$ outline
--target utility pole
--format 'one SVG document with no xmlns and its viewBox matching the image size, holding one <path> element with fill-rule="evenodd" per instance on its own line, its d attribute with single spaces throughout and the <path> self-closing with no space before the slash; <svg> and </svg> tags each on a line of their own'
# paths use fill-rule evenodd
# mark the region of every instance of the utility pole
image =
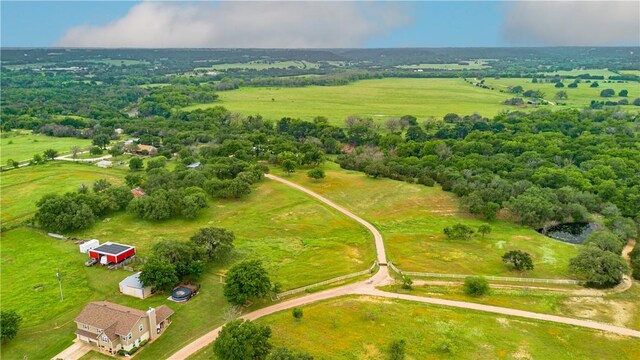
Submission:
<svg viewBox="0 0 640 360">
<path fill-rule="evenodd" d="M 64 299 L 63 294 L 61 281 L 61 277 L 60 272 L 58 267 L 58 270 L 56 274 L 56 276 L 58 280 L 60 293 L 61 301 L 65 300 Z"/>
</svg>

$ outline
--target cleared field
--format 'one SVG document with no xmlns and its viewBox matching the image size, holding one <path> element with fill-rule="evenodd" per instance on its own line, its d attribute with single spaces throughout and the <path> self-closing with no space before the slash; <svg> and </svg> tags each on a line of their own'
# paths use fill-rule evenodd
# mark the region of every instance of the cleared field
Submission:
<svg viewBox="0 0 640 360">
<path fill-rule="evenodd" d="M 93 165 L 59 161 L 54 161 L 41 165 L 24 167 L 0 173 L 0 189 L 1 195 L 0 203 L 2 208 L 1 217 L 3 225 L 13 224 L 25 220 L 36 212 L 36 202 L 44 195 L 50 193 L 63 193 L 76 190 L 82 184 L 89 186 L 97 179 L 104 178 L 115 184 L 122 184 L 126 172 L 116 169 L 103 169 Z"/>
<path fill-rule="evenodd" d="M 630 289 L 621 293 L 602 296 L 598 291 L 586 289 L 573 289 L 561 288 L 555 290 L 549 289 L 547 285 L 542 285 L 524 288 L 493 284 L 489 295 L 480 297 L 471 297 L 463 293 L 462 283 L 455 285 L 440 285 L 428 283 L 428 284 L 415 286 L 411 291 L 403 290 L 400 285 L 393 285 L 384 288 L 388 291 L 477 303 L 569 317 L 586 319 L 613 324 L 618 326 L 636 329 L 640 329 L 640 283 L 634 283 Z M 419 283 L 420 279 L 414 279 L 415 283 Z"/>
<path fill-rule="evenodd" d="M 619 73 L 622 74 L 635 75 L 640 76 L 640 70 L 620 70 Z"/>
<path fill-rule="evenodd" d="M 91 146 L 91 139 L 81 139 L 69 137 L 53 137 L 37 134 L 33 134 L 27 131 L 13 131 L 11 132 L 5 132 L 0 139 L 0 164 L 6 165 L 7 160 L 12 159 L 18 161 L 30 160 L 36 154 L 41 154 L 48 149 L 53 149 L 63 153 L 69 153 L 72 146 L 79 146 L 83 148 Z"/>
<path fill-rule="evenodd" d="M 576 76 L 580 75 L 587 74 L 594 76 L 604 76 L 606 80 L 610 76 L 617 76 L 618 74 L 607 69 L 575 69 L 573 70 L 561 70 L 553 72 L 545 72 L 544 74 L 548 76 L 552 76 L 556 75 L 563 76 Z"/>
<path fill-rule="evenodd" d="M 444 70 L 461 70 L 482 69 L 490 67 L 486 61 L 468 61 L 468 64 L 451 63 L 445 64 L 430 64 L 426 63 L 407 65 L 401 65 L 395 67 L 405 69 L 421 69 Z"/>
<path fill-rule="evenodd" d="M 304 171 L 299 171 L 286 178 L 314 190 L 359 215 L 376 226 L 384 237 L 388 258 L 402 270 L 442 273 L 472 274 L 545 278 L 565 278 L 570 276 L 567 266 L 569 259 L 577 254 L 578 246 L 565 243 L 548 238 L 529 228 L 503 220 L 497 220 L 489 223 L 493 231 L 483 239 L 478 235 L 469 240 L 447 240 L 442 232 L 444 227 L 459 223 L 476 227 L 487 222 L 460 211 L 455 195 L 443 191 L 438 187 L 428 187 L 386 179 L 372 179 L 359 172 L 340 169 L 338 165 L 329 162 L 324 165 L 327 176 L 323 181 L 310 180 Z M 501 262 L 501 257 L 506 251 L 518 249 L 531 253 L 535 266 L 535 270 L 523 273 L 512 270 Z"/>
<path fill-rule="evenodd" d="M 241 69 L 261 70 L 270 69 L 285 69 L 290 67 L 294 67 L 302 69 L 315 69 L 319 68 L 319 65 L 315 63 L 304 61 L 279 61 L 275 62 L 260 62 L 238 63 L 216 64 L 210 66 L 197 68 L 194 70 L 218 70 Z"/>
<path fill-rule="evenodd" d="M 621 83 L 615 82 L 607 83 L 603 81 L 598 81 L 599 87 L 595 88 L 591 88 L 589 83 L 582 81 L 577 88 L 569 88 L 567 87 L 573 80 L 568 79 L 564 81 L 565 87 L 561 88 L 555 88 L 555 84 L 551 83 L 532 83 L 531 79 L 511 78 L 507 78 L 495 79 L 487 78 L 484 83 L 494 87 L 496 92 L 502 90 L 507 91 L 509 87 L 520 85 L 526 90 L 540 90 L 545 94 L 544 99 L 555 102 L 554 95 L 559 91 L 566 91 L 569 99 L 561 101 L 567 106 L 552 106 L 553 109 L 569 107 L 583 107 L 588 106 L 591 100 L 606 101 L 617 101 L 623 98 L 616 95 L 623 89 L 628 90 L 628 99 L 631 103 L 635 97 L 640 97 L 640 83 L 636 82 L 629 82 Z M 605 89 L 614 89 L 616 96 L 609 98 L 600 97 L 600 92 Z M 631 110 L 637 110 L 637 106 L 628 105 L 627 108 Z M 506 94 L 511 97 L 515 96 L 512 94 Z"/>
<path fill-rule="evenodd" d="M 290 311 L 275 314 L 256 321 L 271 327 L 273 344 L 309 352 L 318 359 L 388 359 L 388 346 L 394 340 L 405 339 L 407 359 L 494 359 L 498 358 L 515 359 L 635 359 L 640 349 L 640 343 L 636 339 L 613 336 L 601 332 L 568 326 L 512 317 L 497 317 L 491 314 L 370 297 L 345 297 L 303 307 L 304 317 L 300 320 L 293 319 Z M 207 353 L 199 353 L 201 359 L 211 358 L 211 350 L 207 348 Z"/>
<path fill-rule="evenodd" d="M 422 119 L 429 117 L 441 118 L 448 113 L 453 112 L 463 115 L 478 112 L 486 116 L 492 116 L 507 108 L 502 101 L 512 97 L 507 94 L 471 86 L 462 79 L 404 79 L 391 78 L 376 80 L 365 80 L 342 86 L 312 86 L 300 88 L 286 88 L 246 87 L 231 91 L 219 92 L 220 100 L 213 103 L 188 106 L 185 111 L 222 105 L 233 111 L 249 114 L 259 114 L 268 119 L 279 119 L 283 117 L 294 117 L 309 120 L 316 116 L 326 116 L 333 124 L 342 125 L 345 118 L 351 115 L 358 115 L 382 119 L 410 114 Z"/>
</svg>

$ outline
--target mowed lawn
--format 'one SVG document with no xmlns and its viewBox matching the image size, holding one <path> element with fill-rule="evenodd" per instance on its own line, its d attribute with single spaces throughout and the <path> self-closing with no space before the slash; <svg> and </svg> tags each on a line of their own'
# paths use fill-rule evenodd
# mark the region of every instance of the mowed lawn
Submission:
<svg viewBox="0 0 640 360">
<path fill-rule="evenodd" d="M 260 324 L 269 325 L 273 331 L 272 340 L 274 344 L 308 352 L 318 359 L 388 359 L 388 346 L 394 340 L 405 339 L 407 359 L 613 359 L 636 359 L 640 349 L 640 343 L 637 339 L 610 335 L 598 331 L 565 325 L 486 313 L 374 297 L 344 297 L 303 307 L 303 317 L 300 321 L 293 318 L 289 310 L 257 320 Z M 211 349 L 206 353 L 202 353 L 196 358 L 211 359 Z M 449 344 L 448 350 L 443 349 L 443 343 Z"/>
<path fill-rule="evenodd" d="M 441 273 L 468 274 L 546 278 L 569 278 L 568 263 L 570 258 L 575 256 L 579 247 L 542 236 L 534 230 L 505 220 L 497 220 L 489 223 L 494 231 L 484 238 L 476 234 L 471 240 L 449 240 L 443 234 L 443 228 L 459 223 L 476 227 L 487 222 L 462 212 L 459 208 L 457 199 L 454 194 L 442 191 L 438 186 L 430 187 L 386 179 L 373 179 L 360 172 L 344 170 L 334 163 L 328 162 L 324 166 L 327 174 L 325 180 L 311 180 L 306 175 L 306 171 L 300 170 L 289 176 L 283 176 L 315 191 L 345 207 L 374 224 L 382 232 L 389 260 L 402 270 Z M 501 262 L 501 257 L 507 250 L 521 249 L 531 254 L 536 268 L 532 271 L 521 273 L 513 270 Z M 277 168 L 274 173 L 282 174 Z"/>
<path fill-rule="evenodd" d="M 454 112 L 463 116 L 477 112 L 485 116 L 492 116 L 507 108 L 502 102 L 512 96 L 498 92 L 473 86 L 460 79 L 406 79 L 390 78 L 375 80 L 365 80 L 342 86 L 310 86 L 301 88 L 271 87 L 244 87 L 237 90 L 219 92 L 220 100 L 213 103 L 190 106 L 184 110 L 191 110 L 221 105 L 232 111 L 247 114 L 259 114 L 268 119 L 277 120 L 283 117 L 291 117 L 309 120 L 317 116 L 326 116 L 332 124 L 342 125 L 345 118 L 351 115 L 360 115 L 379 120 L 411 114 L 421 119 L 429 117 L 442 118 L 445 114 Z"/>
<path fill-rule="evenodd" d="M 50 193 L 62 194 L 71 191 L 76 191 L 82 183 L 90 187 L 95 180 L 103 178 L 115 184 L 120 184 L 124 183 L 125 172 L 117 169 L 103 169 L 91 164 L 84 164 L 60 161 L 53 161 L 41 165 L 24 167 L 7 171 L 0 173 L 0 190 L 1 196 L 0 203 L 2 208 L 1 219 L 4 225 L 13 224 L 25 220 L 37 211 L 36 203 L 44 195 Z"/>
<path fill-rule="evenodd" d="M 512 78 L 503 78 L 499 79 L 485 78 L 485 84 L 494 87 L 496 92 L 503 90 L 507 91 L 509 87 L 520 85 L 526 90 L 539 90 L 543 92 L 545 99 L 555 103 L 555 94 L 559 91 L 566 91 L 568 96 L 568 100 L 560 100 L 567 106 L 548 106 L 545 108 L 556 109 L 570 107 L 586 107 L 590 105 L 591 100 L 604 101 L 617 101 L 623 98 L 618 95 L 619 91 L 625 89 L 629 92 L 627 98 L 630 104 L 635 98 L 640 97 L 640 83 L 631 81 L 622 83 L 615 82 L 607 83 L 602 80 L 597 80 L 600 86 L 596 88 L 590 88 L 591 83 L 587 83 L 583 80 L 576 88 L 568 88 L 568 85 L 573 82 L 573 79 L 567 79 L 563 81 L 565 87 L 561 88 L 555 88 L 555 83 L 531 83 L 532 79 Z M 617 95 L 609 98 L 600 97 L 600 92 L 605 89 L 613 89 Z M 630 110 L 638 111 L 638 106 L 627 105 L 623 107 Z M 511 97 L 515 96 L 512 94 L 507 94 Z"/>
<path fill-rule="evenodd" d="M 0 139 L 0 164 L 4 166 L 9 159 L 20 161 L 30 160 L 36 154 L 41 154 L 48 149 L 54 149 L 61 153 L 69 153 L 72 146 L 78 146 L 85 149 L 91 145 L 91 139 L 81 139 L 70 137 L 52 137 L 39 134 L 33 134 L 27 131 L 19 131 L 5 132 Z"/>
</svg>

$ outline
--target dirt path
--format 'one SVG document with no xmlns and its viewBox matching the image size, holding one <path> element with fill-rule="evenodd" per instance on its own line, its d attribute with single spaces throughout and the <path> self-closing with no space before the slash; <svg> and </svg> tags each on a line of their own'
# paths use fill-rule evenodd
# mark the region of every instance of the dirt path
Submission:
<svg viewBox="0 0 640 360">
<path fill-rule="evenodd" d="M 630 239 L 624 248 L 622 252 L 622 256 L 630 265 L 630 258 L 629 253 L 632 251 L 636 244 L 636 240 L 634 239 Z"/>
<path fill-rule="evenodd" d="M 380 264 L 379 271 L 367 280 L 334 288 L 281 302 L 249 313 L 239 317 L 248 320 L 254 320 L 281 311 L 323 300 L 348 295 L 362 295 L 404 300 L 472 310 L 553 322 L 595 329 L 626 336 L 640 337 L 640 331 L 625 328 L 599 322 L 569 318 L 506 308 L 480 304 L 394 293 L 386 292 L 375 288 L 392 283 L 393 279 L 389 276 L 382 236 L 376 228 L 365 220 L 320 195 L 294 183 L 271 174 L 265 174 L 267 178 L 280 182 L 304 192 L 330 206 L 366 227 L 374 236 L 378 259 Z M 214 342 L 223 326 L 220 326 L 187 345 L 167 359 L 171 360 L 183 360 Z"/>
</svg>

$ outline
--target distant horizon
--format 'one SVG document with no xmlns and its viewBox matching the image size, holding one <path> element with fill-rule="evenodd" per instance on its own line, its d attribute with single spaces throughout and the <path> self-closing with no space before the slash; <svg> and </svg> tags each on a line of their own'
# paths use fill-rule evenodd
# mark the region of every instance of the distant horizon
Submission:
<svg viewBox="0 0 640 360">
<path fill-rule="evenodd" d="M 18 46 L 0 46 L 0 49 L 11 50 L 59 49 L 62 50 L 385 50 L 408 49 L 516 49 L 539 48 L 549 49 L 550 48 L 636 48 L 640 49 L 640 45 L 610 45 L 594 46 L 580 45 L 578 46 L 566 45 L 560 46 L 433 46 L 411 47 L 331 47 L 323 48 L 319 47 L 313 48 L 299 48 L 293 47 L 289 48 L 281 47 L 268 48 L 256 47 L 195 47 L 190 48 L 184 47 L 88 47 L 74 47 L 52 46 L 26 46 L 22 47 Z"/>
</svg>

